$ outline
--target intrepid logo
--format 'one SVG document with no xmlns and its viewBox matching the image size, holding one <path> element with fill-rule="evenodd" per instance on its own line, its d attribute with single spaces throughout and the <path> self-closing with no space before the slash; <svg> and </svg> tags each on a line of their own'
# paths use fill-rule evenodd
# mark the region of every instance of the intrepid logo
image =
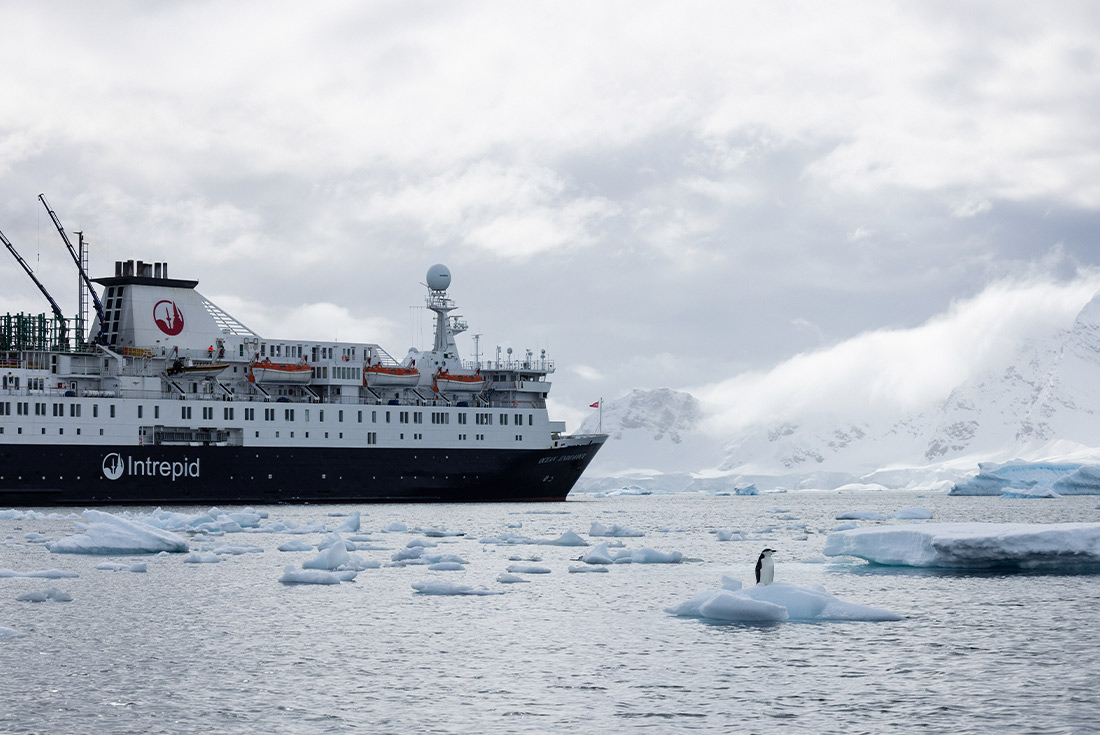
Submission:
<svg viewBox="0 0 1100 735">
<path fill-rule="evenodd" d="M 166 334 L 170 336 L 178 335 L 182 330 L 184 326 L 184 319 L 182 314 L 173 301 L 167 300 L 161 300 L 154 305 L 153 312 L 153 317 L 159 329 Z"/>
<path fill-rule="evenodd" d="M 118 480 L 124 473 L 133 476 L 162 477 L 169 478 L 173 481 L 181 477 L 200 477 L 200 459 L 190 460 L 185 457 L 180 461 L 157 461 L 151 458 L 140 459 L 136 460 L 129 456 L 123 458 L 121 454 L 116 452 L 105 456 L 102 463 L 103 475 L 110 480 Z"/>
</svg>

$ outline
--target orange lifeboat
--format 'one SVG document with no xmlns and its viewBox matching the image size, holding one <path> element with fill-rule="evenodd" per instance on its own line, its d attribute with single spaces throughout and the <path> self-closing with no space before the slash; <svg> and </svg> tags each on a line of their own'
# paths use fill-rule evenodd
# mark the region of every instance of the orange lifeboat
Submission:
<svg viewBox="0 0 1100 735">
<path fill-rule="evenodd" d="M 434 389 L 438 392 L 480 392 L 485 386 L 486 381 L 481 377 L 479 372 L 467 374 L 450 373 L 441 369 L 436 375 Z"/>
<path fill-rule="evenodd" d="M 288 363 L 274 362 L 266 358 L 251 364 L 248 376 L 249 382 L 268 384 L 308 384 L 312 377 L 312 370 L 308 364 L 300 363 Z"/>
<path fill-rule="evenodd" d="M 376 364 L 363 367 L 363 384 L 368 387 L 407 387 L 417 385 L 421 376 L 418 369 L 411 367 L 387 366 Z"/>
</svg>

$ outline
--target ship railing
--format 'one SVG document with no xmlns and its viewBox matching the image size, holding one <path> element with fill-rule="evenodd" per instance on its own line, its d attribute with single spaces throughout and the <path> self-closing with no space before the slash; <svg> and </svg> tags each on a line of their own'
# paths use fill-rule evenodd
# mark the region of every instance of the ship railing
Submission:
<svg viewBox="0 0 1100 735">
<path fill-rule="evenodd" d="M 554 360 L 546 359 L 513 359 L 496 361 L 492 360 L 466 361 L 462 363 L 463 369 L 471 371 L 479 370 L 484 371 L 492 370 L 509 371 L 528 371 L 550 373 L 555 372 L 555 365 Z"/>
</svg>

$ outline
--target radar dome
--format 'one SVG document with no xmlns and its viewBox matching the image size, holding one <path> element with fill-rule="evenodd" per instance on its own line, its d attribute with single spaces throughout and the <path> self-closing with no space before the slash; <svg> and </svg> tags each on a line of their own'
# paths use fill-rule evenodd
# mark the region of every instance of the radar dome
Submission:
<svg viewBox="0 0 1100 735">
<path fill-rule="evenodd" d="M 429 288 L 435 291 L 444 291 L 449 287 L 451 280 L 451 273 L 445 265 L 439 264 L 431 266 L 427 273 L 427 284 Z"/>
</svg>

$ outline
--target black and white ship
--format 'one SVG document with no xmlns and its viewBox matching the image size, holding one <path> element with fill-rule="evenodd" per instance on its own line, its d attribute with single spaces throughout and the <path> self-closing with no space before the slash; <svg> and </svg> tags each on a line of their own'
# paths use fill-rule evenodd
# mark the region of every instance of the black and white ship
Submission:
<svg viewBox="0 0 1100 735">
<path fill-rule="evenodd" d="M 447 294 L 451 273 L 441 264 L 428 270 L 426 304 L 435 314 L 435 340 L 431 350 L 410 349 L 399 362 L 376 344 L 264 338 L 198 293 L 197 281 L 169 278 L 167 262 L 117 261 L 114 276 L 95 279 L 103 293 L 87 286 L 97 310 L 85 339 L 68 336 L 55 301 L 55 317 L 19 314 L 0 319 L 0 504 L 26 506 L 108 504 L 563 501 L 606 438 L 606 434 L 566 436 L 564 422 L 549 420 L 546 404 L 554 363 L 542 352 L 485 360 L 462 361 L 454 337 L 466 329 Z"/>
</svg>

